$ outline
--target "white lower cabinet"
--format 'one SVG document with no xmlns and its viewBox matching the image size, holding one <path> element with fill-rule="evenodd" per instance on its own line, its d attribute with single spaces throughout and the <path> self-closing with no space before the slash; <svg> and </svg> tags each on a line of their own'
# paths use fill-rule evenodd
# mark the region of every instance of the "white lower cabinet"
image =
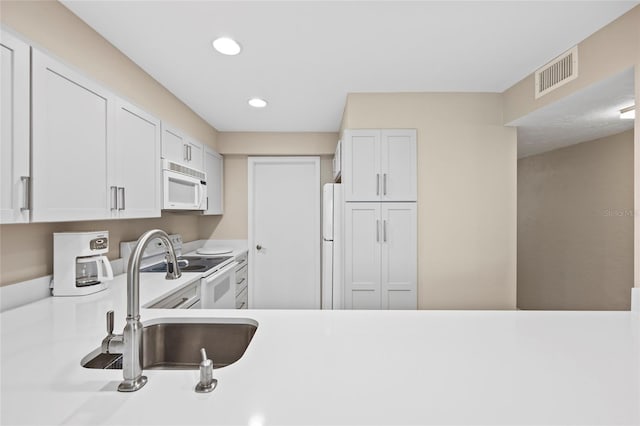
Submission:
<svg viewBox="0 0 640 426">
<path fill-rule="evenodd" d="M 0 223 L 24 223 L 29 221 L 30 204 L 29 189 L 30 169 L 29 165 L 30 157 L 30 90 L 29 73 L 30 61 L 28 44 L 3 30 L 0 34 L 0 56 L 1 62 L 0 83 L 1 113 L 0 134 Z"/>
<path fill-rule="evenodd" d="M 417 309 L 417 212 L 415 203 L 374 203 L 346 203 L 344 228 L 345 232 L 345 262 L 344 269 L 345 309 Z"/>
</svg>

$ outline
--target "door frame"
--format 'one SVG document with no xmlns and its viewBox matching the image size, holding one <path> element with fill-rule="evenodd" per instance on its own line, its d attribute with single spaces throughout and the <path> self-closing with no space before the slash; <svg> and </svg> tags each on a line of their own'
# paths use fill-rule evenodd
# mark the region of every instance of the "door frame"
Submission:
<svg viewBox="0 0 640 426">
<path fill-rule="evenodd" d="M 248 281 L 248 305 L 249 309 L 254 308 L 254 287 L 256 283 L 254 278 L 256 249 L 254 222 L 255 222 L 254 213 L 254 167 L 258 164 L 273 164 L 286 162 L 291 164 L 302 163 L 309 163 L 314 165 L 315 169 L 315 175 L 314 179 L 318 182 L 318 189 L 314 198 L 316 204 L 314 221 L 314 225 L 317 230 L 316 234 L 314 270 L 315 270 L 315 285 L 316 289 L 315 300 L 318 309 L 321 309 L 321 251 L 322 247 L 321 210 L 321 197 L 322 193 L 321 170 L 320 156 L 266 156 L 262 157 L 250 156 L 247 158 L 248 180 L 247 196 L 248 200 Z"/>
</svg>

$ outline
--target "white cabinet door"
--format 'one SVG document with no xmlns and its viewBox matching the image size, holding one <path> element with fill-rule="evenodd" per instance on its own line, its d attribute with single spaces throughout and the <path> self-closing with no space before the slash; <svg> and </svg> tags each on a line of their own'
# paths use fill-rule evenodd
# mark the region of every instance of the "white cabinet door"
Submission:
<svg viewBox="0 0 640 426">
<path fill-rule="evenodd" d="M 120 218 L 160 217 L 161 206 L 160 145 L 160 121 L 156 118 L 122 100 L 118 100 L 116 111 L 115 168 L 115 183 L 109 186 L 116 204 L 111 206 Z M 117 187 L 114 195 L 112 186 Z"/>
<path fill-rule="evenodd" d="M 2 30 L 0 41 L 1 70 L 0 75 L 1 82 L 0 91 L 1 104 L 0 109 L 1 116 L 0 129 L 1 134 L 0 147 L 0 223 L 24 223 L 29 221 L 29 187 L 30 171 L 29 167 L 30 121 L 29 45 Z"/>
<path fill-rule="evenodd" d="M 345 201 L 379 201 L 381 194 L 381 180 L 380 167 L 381 163 L 380 152 L 380 130 L 345 130 L 342 140 L 342 182 L 344 186 Z"/>
<path fill-rule="evenodd" d="M 223 214 L 223 157 L 213 150 L 209 148 L 205 148 L 204 170 L 207 178 L 207 208 L 204 213 L 206 215 L 219 215 Z"/>
<path fill-rule="evenodd" d="M 162 129 L 162 157 L 171 161 L 183 164 L 186 162 L 187 154 L 186 142 L 182 133 L 174 129 L 163 124 Z"/>
<path fill-rule="evenodd" d="M 381 161 L 382 187 L 381 191 L 382 197 L 382 201 L 417 201 L 417 162 L 416 131 L 413 129 L 390 129 L 381 131 Z"/>
<path fill-rule="evenodd" d="M 187 140 L 186 145 L 186 150 L 187 154 L 186 163 L 189 167 L 199 170 L 203 170 L 204 156 L 204 148 L 202 144 L 193 140 Z"/>
<path fill-rule="evenodd" d="M 382 309 L 417 309 L 417 214 L 416 203 L 407 202 L 405 203 L 381 203 L 382 235 L 381 277 L 382 297 Z"/>
<path fill-rule="evenodd" d="M 110 217 L 109 178 L 107 164 L 111 146 L 109 140 L 113 133 L 113 118 L 114 114 L 113 95 L 101 86 L 33 48 L 32 53 L 32 221 L 70 221 L 104 219 Z"/>
<path fill-rule="evenodd" d="M 163 124 L 162 129 L 162 157 L 169 160 L 189 167 L 197 170 L 202 171 L 204 166 L 204 148 L 203 144 L 190 138 L 183 132 L 179 130 Z"/>
<path fill-rule="evenodd" d="M 380 267 L 381 249 L 381 203 L 346 203 L 344 219 L 345 238 L 344 243 L 345 257 L 344 274 L 344 291 L 345 309 L 381 309 L 381 271 Z"/>
</svg>

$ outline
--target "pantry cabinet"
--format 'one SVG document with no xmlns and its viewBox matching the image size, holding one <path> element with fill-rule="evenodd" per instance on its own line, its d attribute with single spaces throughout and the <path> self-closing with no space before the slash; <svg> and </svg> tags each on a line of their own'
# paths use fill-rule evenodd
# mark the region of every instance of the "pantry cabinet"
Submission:
<svg viewBox="0 0 640 426">
<path fill-rule="evenodd" d="M 345 309 L 417 309 L 417 227 L 416 204 L 412 202 L 398 203 L 354 202 L 345 204 L 345 219 L 344 223 L 345 237 L 345 266 L 344 271 Z"/>
<path fill-rule="evenodd" d="M 24 223 L 29 221 L 30 205 L 30 168 L 29 164 L 30 152 L 30 91 L 29 74 L 30 64 L 29 45 L 6 31 L 2 30 L 0 34 L 0 53 L 1 61 L 0 84 L 1 112 L 0 133 L 0 223 Z"/>
<path fill-rule="evenodd" d="M 109 162 L 114 166 L 110 174 L 114 177 L 109 188 L 111 197 L 110 204 L 112 217 L 129 218 L 161 217 L 160 139 L 161 131 L 160 120 L 140 109 L 118 98 L 116 102 L 116 123 L 114 160 Z"/>
<path fill-rule="evenodd" d="M 348 129 L 343 132 L 342 143 L 342 181 L 345 193 L 345 201 L 349 202 L 356 201 L 417 201 L 417 164 L 416 159 L 417 149 L 415 129 Z"/>
<path fill-rule="evenodd" d="M 223 156 L 208 147 L 204 149 L 204 169 L 207 179 L 207 201 L 205 215 L 219 215 L 223 214 Z"/>
<path fill-rule="evenodd" d="M 161 205 L 160 178 L 160 121 L 139 108 L 125 101 L 97 83 L 85 77 L 79 72 L 33 48 L 32 59 L 32 222 L 96 220 L 115 218 L 159 217 Z"/>
<path fill-rule="evenodd" d="M 162 157 L 169 160 L 192 168 L 200 171 L 203 170 L 204 160 L 204 148 L 202 144 L 190 138 L 185 134 L 179 130 L 163 124 L 162 135 Z"/>
<path fill-rule="evenodd" d="M 107 160 L 113 149 L 113 131 L 115 112 L 114 95 L 106 89 L 72 69 L 37 50 L 32 49 L 32 195 L 33 203 L 32 220 L 36 222 L 90 220 L 111 218 L 109 186 L 110 180 Z"/>
</svg>

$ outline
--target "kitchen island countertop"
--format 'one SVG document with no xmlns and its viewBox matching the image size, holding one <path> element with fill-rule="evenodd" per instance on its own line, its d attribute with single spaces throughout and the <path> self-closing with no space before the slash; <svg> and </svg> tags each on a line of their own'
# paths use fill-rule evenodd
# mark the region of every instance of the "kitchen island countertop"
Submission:
<svg viewBox="0 0 640 426">
<path fill-rule="evenodd" d="M 83 369 L 79 361 L 97 347 L 105 335 L 105 311 L 115 309 L 115 332 L 121 332 L 125 319 L 126 278 L 122 274 L 103 292 L 83 297 L 52 297 L 0 314 L 1 376 L 0 424 L 215 425 L 328 425 L 479 424 L 504 425 L 527 424 L 546 425 L 573 424 L 640 425 L 640 317 L 637 312 L 444 311 L 380 311 L 170 310 L 142 309 L 142 322 L 163 318 L 252 318 L 260 325 L 244 356 L 236 363 L 213 371 L 219 386 L 210 394 L 194 393 L 199 371 L 144 371 L 149 380 L 146 386 L 133 394 L 115 391 L 122 378 L 121 370 Z M 199 274 L 185 274 L 178 281 L 166 281 L 163 274 L 141 275 L 141 301 L 143 305 L 198 278 Z"/>
</svg>

